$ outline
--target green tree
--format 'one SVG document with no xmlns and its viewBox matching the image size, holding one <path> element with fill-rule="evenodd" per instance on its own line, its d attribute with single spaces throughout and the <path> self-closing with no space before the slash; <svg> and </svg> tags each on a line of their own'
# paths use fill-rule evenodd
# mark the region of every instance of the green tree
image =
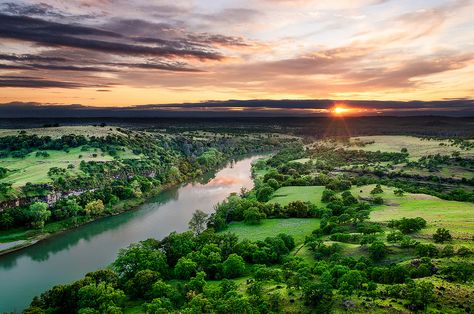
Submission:
<svg viewBox="0 0 474 314">
<path fill-rule="evenodd" d="M 251 207 L 244 211 L 244 219 L 245 223 L 253 225 L 258 224 L 260 224 L 262 219 L 265 218 L 265 214 L 260 212 L 260 210 L 256 207 Z"/>
<path fill-rule="evenodd" d="M 380 184 L 377 184 L 375 187 L 370 193 L 374 195 L 383 193 L 384 192 L 383 189 L 382 189 Z"/>
<path fill-rule="evenodd" d="M 258 201 L 262 202 L 266 202 L 269 201 L 274 191 L 275 190 L 271 187 L 267 185 L 264 186 L 257 190 L 256 196 Z"/>
<path fill-rule="evenodd" d="M 400 197 L 404 196 L 404 191 L 401 189 L 397 189 L 394 191 L 394 195 Z"/>
<path fill-rule="evenodd" d="M 234 253 L 230 254 L 223 264 L 223 272 L 225 277 L 228 278 L 234 278 L 239 277 L 243 275 L 245 271 L 245 263 L 242 257 Z"/>
<path fill-rule="evenodd" d="M 433 236 L 433 238 L 434 242 L 438 243 L 442 243 L 453 240 L 452 239 L 452 237 L 449 231 L 450 230 L 448 230 L 444 228 L 438 228 Z"/>
<path fill-rule="evenodd" d="M 197 235 L 198 235 L 203 232 L 206 228 L 206 225 L 208 216 L 209 215 L 204 212 L 200 210 L 196 210 L 193 214 L 192 218 L 191 219 L 188 224 L 189 228 Z"/>
<path fill-rule="evenodd" d="M 32 227 L 37 228 L 43 228 L 45 223 L 49 218 L 51 216 L 51 212 L 48 209 L 48 204 L 43 202 L 35 202 L 29 206 L 29 210 L 27 211 L 26 215 L 28 218 Z"/>
<path fill-rule="evenodd" d="M 198 292 L 198 293 L 203 291 L 203 289 L 206 284 L 205 278 L 206 274 L 207 273 L 200 271 L 202 272 L 198 272 L 195 277 L 191 278 L 187 285 L 188 290 L 190 290 Z"/>
<path fill-rule="evenodd" d="M 84 209 L 87 215 L 98 216 L 102 214 L 103 214 L 105 207 L 102 201 L 103 200 L 97 200 L 87 203 Z"/>
<path fill-rule="evenodd" d="M 266 181 L 268 182 L 266 182 L 272 189 L 277 190 L 280 186 L 280 185 L 276 179 L 272 178 Z"/>
<path fill-rule="evenodd" d="M 90 308 L 98 310 L 105 312 L 106 309 L 111 306 L 118 306 L 122 304 L 125 299 L 125 295 L 123 291 L 116 289 L 111 285 L 104 282 L 98 283 L 100 284 L 92 283 L 87 285 L 79 289 L 78 294 L 78 302 L 79 308 Z"/>
<path fill-rule="evenodd" d="M 175 266 L 174 271 L 176 277 L 182 279 L 188 279 L 195 275 L 197 270 L 197 263 L 190 259 L 185 257 L 181 257 Z"/>
<path fill-rule="evenodd" d="M 353 291 L 361 288 L 363 284 L 367 281 L 365 275 L 361 271 L 357 270 L 350 270 L 342 276 L 339 280 L 339 288 L 343 293 L 344 294 L 348 295 L 352 295 Z"/>
<path fill-rule="evenodd" d="M 387 254 L 387 249 L 385 245 L 382 241 L 374 241 L 369 247 L 369 252 L 370 256 L 373 260 L 378 261 L 382 260 Z"/>
<path fill-rule="evenodd" d="M 333 295 L 331 286 L 324 283 L 312 283 L 303 288 L 304 299 L 306 304 L 312 306 L 316 313 L 329 313 L 332 306 L 333 300 Z"/>
<path fill-rule="evenodd" d="M 126 284 L 126 291 L 131 295 L 138 298 L 143 298 L 147 294 L 148 294 L 152 287 L 155 282 L 159 279 L 159 275 L 157 272 L 148 269 L 142 270 L 137 272 L 133 278 L 129 280 Z"/>
<path fill-rule="evenodd" d="M 406 297 L 412 305 L 419 309 L 423 309 L 433 300 L 434 294 L 434 286 L 431 282 L 421 281 L 417 282 L 413 281 L 407 285 L 406 290 Z"/>
<path fill-rule="evenodd" d="M 148 314 L 164 314 L 171 313 L 173 308 L 172 304 L 169 299 L 165 298 L 156 298 L 151 301 L 151 302 L 147 303 L 144 305 L 145 313 Z"/>
<path fill-rule="evenodd" d="M 128 248 L 120 250 L 117 258 L 112 265 L 115 271 L 122 277 L 127 279 L 131 278 L 139 271 L 148 269 L 159 273 L 162 277 L 166 277 L 168 272 L 168 267 L 165 256 L 162 252 L 153 249 L 145 245 L 139 243 L 137 244 L 131 244 Z"/>
</svg>

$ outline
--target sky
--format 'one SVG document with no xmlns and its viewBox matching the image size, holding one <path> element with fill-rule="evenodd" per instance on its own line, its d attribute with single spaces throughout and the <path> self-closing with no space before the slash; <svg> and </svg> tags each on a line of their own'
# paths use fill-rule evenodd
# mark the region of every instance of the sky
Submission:
<svg viewBox="0 0 474 314">
<path fill-rule="evenodd" d="M 181 104 L 207 104 L 198 110 L 207 110 L 208 104 L 230 100 L 301 100 L 330 99 L 332 103 L 323 107 L 303 108 L 298 105 L 292 109 L 314 113 L 327 112 L 334 104 L 347 107 L 349 103 L 361 113 L 383 112 L 386 101 L 404 102 L 414 109 L 426 110 L 417 100 L 432 104 L 436 110 L 448 110 L 457 106 L 456 99 L 462 101 L 464 110 L 471 108 L 474 87 L 474 0 L 441 1 L 437 0 L 244 0 L 197 1 L 185 0 L 163 1 L 159 0 L 0 0 L 0 106 L 61 106 L 126 107 L 167 105 L 170 110 L 190 110 Z M 222 110 L 244 111 L 257 106 L 251 102 L 220 104 Z M 362 100 L 377 100 L 380 107 L 364 106 Z M 259 109 L 273 109 L 264 102 L 259 102 Z M 280 110 L 287 110 L 292 107 L 286 103 Z M 192 105 L 192 111 L 200 106 Z"/>
</svg>

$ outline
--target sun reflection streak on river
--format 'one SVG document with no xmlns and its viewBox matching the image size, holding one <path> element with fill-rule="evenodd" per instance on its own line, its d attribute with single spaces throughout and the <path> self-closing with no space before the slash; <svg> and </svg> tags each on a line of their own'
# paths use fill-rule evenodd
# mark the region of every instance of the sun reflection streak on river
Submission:
<svg viewBox="0 0 474 314">
<path fill-rule="evenodd" d="M 107 266 L 114 260 L 119 249 L 135 242 L 149 238 L 161 238 L 173 231 L 181 232 L 187 230 L 187 224 L 196 208 L 211 213 L 214 205 L 223 200 L 232 192 L 239 192 L 241 187 L 251 188 L 253 184 L 251 177 L 251 162 L 259 157 L 255 156 L 231 163 L 216 173 L 203 176 L 198 181 L 165 191 L 143 205 L 137 210 L 100 220 L 47 240 L 24 250 L 0 257 L 0 313 L 7 311 L 20 311 L 26 307 L 33 297 L 57 284 L 69 283 L 82 277 L 88 272 Z"/>
</svg>

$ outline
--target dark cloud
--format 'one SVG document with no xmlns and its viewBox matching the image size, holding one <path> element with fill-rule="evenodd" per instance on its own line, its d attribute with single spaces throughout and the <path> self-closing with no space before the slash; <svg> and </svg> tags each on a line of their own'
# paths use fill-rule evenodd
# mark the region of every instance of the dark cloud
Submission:
<svg viewBox="0 0 474 314">
<path fill-rule="evenodd" d="M 430 115 L 434 114 L 452 116 L 463 115 L 474 115 L 474 99 L 458 99 L 446 101 L 411 101 L 405 102 L 397 101 L 347 100 L 343 101 L 325 100 L 245 100 L 211 101 L 196 103 L 166 104 L 158 105 L 143 105 L 131 107 L 114 107 L 110 108 L 96 107 L 90 107 L 77 104 L 71 105 L 46 104 L 17 102 L 0 104 L 0 116 L 5 117 L 128 117 L 168 117 L 191 116 L 210 117 L 223 115 L 228 116 L 246 116 L 250 115 L 265 116 L 316 116 L 326 115 L 323 110 L 331 108 L 336 103 L 342 102 L 349 106 L 371 110 L 368 114 L 397 115 L 407 116 L 412 115 Z M 97 92 L 106 92 L 108 89 L 98 89 Z M 231 108 L 239 108 L 243 111 L 232 111 Z M 321 112 L 308 111 L 320 108 Z"/>
<path fill-rule="evenodd" d="M 78 83 L 62 81 L 58 81 L 40 78 L 35 77 L 23 76 L 0 76 L 0 87 L 6 87 L 41 88 L 65 88 L 70 89 L 86 87 L 91 87 L 90 85 Z"/>
<path fill-rule="evenodd" d="M 59 47 L 67 47 L 92 50 L 108 53 L 123 55 L 174 57 L 189 57 L 201 59 L 206 59 L 219 60 L 223 57 L 218 53 L 207 48 L 188 46 L 183 46 L 186 48 L 178 49 L 172 45 L 167 44 L 165 40 L 161 46 L 150 46 L 134 44 L 132 38 L 125 37 L 117 33 L 96 28 L 78 25 L 71 25 L 47 21 L 40 19 L 23 16 L 15 16 L 0 14 L 0 37 L 32 42 L 46 46 Z M 93 39 L 89 36 L 101 37 L 105 39 Z"/>
</svg>

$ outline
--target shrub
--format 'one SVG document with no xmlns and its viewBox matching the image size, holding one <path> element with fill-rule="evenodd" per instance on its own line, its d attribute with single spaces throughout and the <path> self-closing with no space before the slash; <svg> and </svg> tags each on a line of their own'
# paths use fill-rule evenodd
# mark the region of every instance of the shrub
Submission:
<svg viewBox="0 0 474 314">
<path fill-rule="evenodd" d="M 438 243 L 442 243 L 453 240 L 452 239 L 452 237 L 449 231 L 450 230 L 448 230 L 444 228 L 438 228 L 435 234 L 433 234 L 433 238 L 434 242 Z"/>
</svg>

